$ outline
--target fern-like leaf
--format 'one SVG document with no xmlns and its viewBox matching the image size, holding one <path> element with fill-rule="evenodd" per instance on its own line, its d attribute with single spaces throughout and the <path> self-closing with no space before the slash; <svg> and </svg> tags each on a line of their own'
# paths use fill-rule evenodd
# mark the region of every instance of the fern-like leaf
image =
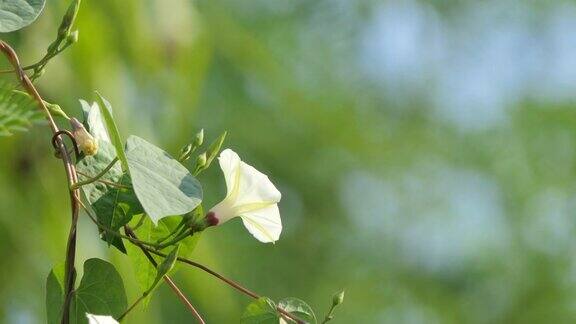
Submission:
<svg viewBox="0 0 576 324">
<path fill-rule="evenodd" d="M 33 99 L 31 98 L 25 93 L 15 90 L 12 85 L 4 82 L 0 82 L 0 136 L 10 136 L 19 131 L 26 131 L 34 125 L 44 120 L 43 114 L 37 106 Z"/>
</svg>

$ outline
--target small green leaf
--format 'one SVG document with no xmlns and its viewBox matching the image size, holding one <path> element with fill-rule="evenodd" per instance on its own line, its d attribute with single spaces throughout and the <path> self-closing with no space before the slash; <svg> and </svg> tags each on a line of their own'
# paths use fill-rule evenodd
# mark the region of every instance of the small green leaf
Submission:
<svg viewBox="0 0 576 324">
<path fill-rule="evenodd" d="M 0 32 L 6 33 L 7 32 L 11 32 L 25 27 L 35 21 L 41 12 L 45 4 L 45 0 L 4 0 L 0 2 Z"/>
<path fill-rule="evenodd" d="M 152 288 L 156 277 L 157 270 L 151 263 L 140 248 L 136 245 L 132 244 L 127 244 L 126 247 L 127 253 L 131 263 L 136 280 L 142 292 L 148 292 L 148 294 L 143 301 L 143 305 L 147 306 L 152 296 L 154 289 L 152 291 L 148 291 L 151 286 Z M 150 220 L 146 218 L 141 226 L 133 232 L 137 233 L 138 239 L 143 241 L 154 242 L 154 234 L 153 236 L 154 226 Z M 133 223 L 137 222 L 136 217 L 130 225 L 134 225 Z"/>
<path fill-rule="evenodd" d="M 157 269 L 157 273 L 154 281 L 152 286 L 148 289 L 148 292 L 152 291 L 157 284 L 162 280 L 163 276 L 169 273 L 169 271 L 173 268 L 178 256 L 179 246 L 178 244 L 158 266 Z"/>
<path fill-rule="evenodd" d="M 266 297 L 261 297 L 249 304 L 246 308 L 241 318 L 241 324 L 278 324 L 280 318 L 275 305 L 273 301 Z"/>
<path fill-rule="evenodd" d="M 62 264 L 53 268 L 47 278 L 46 285 L 46 304 L 47 324 L 59 324 L 61 320 L 61 313 L 62 307 L 64 300 L 64 265 Z"/>
<path fill-rule="evenodd" d="M 314 312 L 310 306 L 305 302 L 297 298 L 292 297 L 288 297 L 283 299 L 279 301 L 278 306 L 289 313 L 294 315 L 300 319 L 308 323 L 314 324 L 318 323 Z"/>
<path fill-rule="evenodd" d="M 198 206 L 202 199 L 202 189 L 200 184 L 189 172 L 185 167 L 163 150 L 136 136 L 130 136 L 127 141 L 127 160 L 134 190 L 141 204 L 154 223 L 158 223 L 161 218 L 172 215 L 180 215 L 188 213 Z"/>
<path fill-rule="evenodd" d="M 124 146 L 112 114 L 112 108 L 109 102 L 97 92 L 96 92 L 99 103 L 98 106 L 100 108 L 100 112 L 104 120 L 112 143 L 116 151 L 116 155 L 120 161 L 123 172 L 128 172 L 128 164 L 125 152 L 124 151 Z"/>
<path fill-rule="evenodd" d="M 120 276 L 112 264 L 100 259 L 95 258 L 87 260 L 84 264 L 84 274 L 80 283 L 75 292 L 71 307 L 71 323 L 76 323 L 80 324 L 87 323 L 86 313 L 95 314 L 106 314 L 117 318 L 127 309 L 127 299 L 122 280 Z"/>
<path fill-rule="evenodd" d="M 150 262 L 138 246 L 131 244 L 126 245 L 129 258 L 131 261 L 137 282 L 143 291 L 145 291 L 152 286 L 156 278 L 157 270 Z M 134 231 L 140 240 L 151 242 L 155 242 L 159 239 L 167 236 L 176 228 L 182 219 L 182 216 L 172 216 L 161 219 L 156 227 L 148 217 L 141 226 Z M 178 243 L 179 249 L 179 255 L 186 257 L 190 257 L 200 237 L 201 233 L 197 233 L 192 236 L 186 238 Z M 144 301 L 145 305 L 149 302 L 153 291 L 151 291 Z M 133 226 L 138 220 L 134 219 L 130 225 Z M 166 248 L 161 251 L 167 253 L 170 248 Z M 172 271 L 176 271 L 178 266 L 177 263 Z"/>
</svg>

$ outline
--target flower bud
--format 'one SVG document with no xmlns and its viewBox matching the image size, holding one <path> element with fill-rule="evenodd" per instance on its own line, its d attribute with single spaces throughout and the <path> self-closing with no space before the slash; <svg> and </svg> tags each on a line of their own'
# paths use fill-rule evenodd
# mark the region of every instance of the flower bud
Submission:
<svg viewBox="0 0 576 324">
<path fill-rule="evenodd" d="M 70 121 L 72 128 L 72 133 L 75 139 L 79 149 L 87 155 L 95 155 L 98 150 L 98 143 L 96 139 L 85 129 L 84 125 L 79 122 L 76 118 L 71 118 Z"/>
<path fill-rule="evenodd" d="M 334 294 L 332 301 L 333 306 L 336 306 L 343 303 L 345 292 L 343 289 L 342 291 L 338 292 L 339 293 Z"/>
<path fill-rule="evenodd" d="M 205 221 L 207 226 L 214 226 L 218 225 L 219 221 L 214 212 L 210 211 L 211 212 L 208 212 L 205 218 Z"/>
<path fill-rule="evenodd" d="M 66 40 L 67 44 L 73 44 L 77 42 L 79 37 L 79 32 L 80 31 L 76 30 L 72 32 L 66 37 Z"/>
<path fill-rule="evenodd" d="M 196 134 L 195 139 L 193 145 L 194 147 L 198 147 L 202 145 L 203 144 L 204 136 L 204 130 L 202 129 Z"/>
<path fill-rule="evenodd" d="M 74 0 L 69 6 L 62 20 L 58 30 L 58 37 L 61 39 L 68 36 L 78 12 L 80 6 L 81 0 Z"/>
<path fill-rule="evenodd" d="M 182 147 L 181 151 L 180 149 L 179 161 L 182 162 L 188 160 L 192 151 L 192 144 L 187 144 L 186 146 Z"/>
<path fill-rule="evenodd" d="M 205 152 L 199 155 L 198 155 L 195 166 L 195 170 L 199 170 L 204 168 L 206 164 L 207 159 L 206 154 Z"/>
<path fill-rule="evenodd" d="M 49 109 L 50 113 L 54 115 L 63 117 L 67 119 L 70 119 L 67 115 L 62 109 L 59 105 L 46 102 L 44 102 L 47 108 Z"/>
</svg>

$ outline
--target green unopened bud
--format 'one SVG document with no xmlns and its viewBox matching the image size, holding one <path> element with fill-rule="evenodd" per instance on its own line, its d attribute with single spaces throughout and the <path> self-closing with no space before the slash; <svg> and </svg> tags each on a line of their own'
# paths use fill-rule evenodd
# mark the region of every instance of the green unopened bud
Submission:
<svg viewBox="0 0 576 324">
<path fill-rule="evenodd" d="M 71 29 L 77 14 L 80 6 L 81 0 L 74 0 L 69 6 L 62 20 L 58 30 L 58 35 L 60 39 L 67 37 Z"/>
<path fill-rule="evenodd" d="M 79 31 L 77 30 L 75 30 L 66 37 L 66 42 L 68 45 L 73 44 L 77 42 L 79 37 Z"/>
<path fill-rule="evenodd" d="M 333 306 L 336 306 L 342 304 L 344 299 L 345 291 L 343 290 L 335 294 L 334 295 L 332 301 Z"/>
<path fill-rule="evenodd" d="M 196 134 L 195 138 L 194 143 L 193 142 L 194 147 L 198 147 L 202 145 L 203 144 L 204 136 L 204 130 L 202 129 Z"/>
<path fill-rule="evenodd" d="M 190 155 L 190 154 L 192 151 L 192 144 L 187 144 L 186 146 L 182 147 L 181 151 L 180 149 L 179 160 L 181 162 L 183 162 L 189 159 Z"/>
<path fill-rule="evenodd" d="M 222 145 L 227 135 L 227 132 L 225 131 L 212 143 L 208 149 L 206 168 L 210 166 L 210 165 L 214 159 L 218 154 L 220 151 Z"/>
<path fill-rule="evenodd" d="M 50 113 L 56 116 L 60 116 L 70 120 L 70 119 L 67 115 L 62 109 L 59 105 L 50 103 L 45 101 L 44 102 L 45 104 L 48 109 L 49 109 Z"/>
<path fill-rule="evenodd" d="M 195 168 L 197 170 L 204 168 L 206 165 L 207 159 L 205 151 L 204 153 L 200 154 L 197 158 Z"/>
<path fill-rule="evenodd" d="M 70 121 L 72 128 L 72 133 L 77 144 L 79 149 L 87 155 L 95 155 L 98 150 L 98 143 L 96 139 L 86 130 L 83 124 L 79 122 L 76 118 L 71 118 Z"/>
</svg>

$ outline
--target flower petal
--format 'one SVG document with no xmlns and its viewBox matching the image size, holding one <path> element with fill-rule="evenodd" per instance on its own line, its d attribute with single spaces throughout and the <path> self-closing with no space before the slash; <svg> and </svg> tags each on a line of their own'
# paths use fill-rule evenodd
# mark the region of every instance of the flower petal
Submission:
<svg viewBox="0 0 576 324">
<path fill-rule="evenodd" d="M 86 313 L 86 317 L 88 318 L 89 324 L 118 324 L 118 322 L 112 317 L 111 316 L 97 315 Z"/>
<path fill-rule="evenodd" d="M 239 169 L 240 176 L 239 174 L 238 194 L 235 205 L 238 206 L 262 203 L 269 203 L 271 204 L 279 202 L 281 198 L 281 194 L 267 176 L 249 165 L 241 161 Z"/>
<path fill-rule="evenodd" d="M 277 204 L 272 204 L 273 205 L 257 210 L 246 213 L 240 216 L 242 219 L 244 225 L 253 236 L 260 241 L 265 243 L 274 242 L 278 240 L 282 230 L 282 225 L 279 210 Z"/>
<path fill-rule="evenodd" d="M 227 198 L 230 198 L 233 207 L 240 207 L 244 205 L 260 204 L 264 203 L 264 205 L 278 203 L 281 198 L 281 194 L 266 175 L 241 160 L 239 156 L 230 149 L 226 149 L 220 154 L 219 161 L 220 165 L 225 177 L 227 189 Z"/>
<path fill-rule="evenodd" d="M 241 161 L 239 156 L 235 152 L 230 149 L 224 149 L 220 154 L 219 159 L 219 164 L 223 172 L 225 178 L 227 190 L 227 196 L 230 196 L 236 186 L 238 173 L 237 172 Z"/>
</svg>

